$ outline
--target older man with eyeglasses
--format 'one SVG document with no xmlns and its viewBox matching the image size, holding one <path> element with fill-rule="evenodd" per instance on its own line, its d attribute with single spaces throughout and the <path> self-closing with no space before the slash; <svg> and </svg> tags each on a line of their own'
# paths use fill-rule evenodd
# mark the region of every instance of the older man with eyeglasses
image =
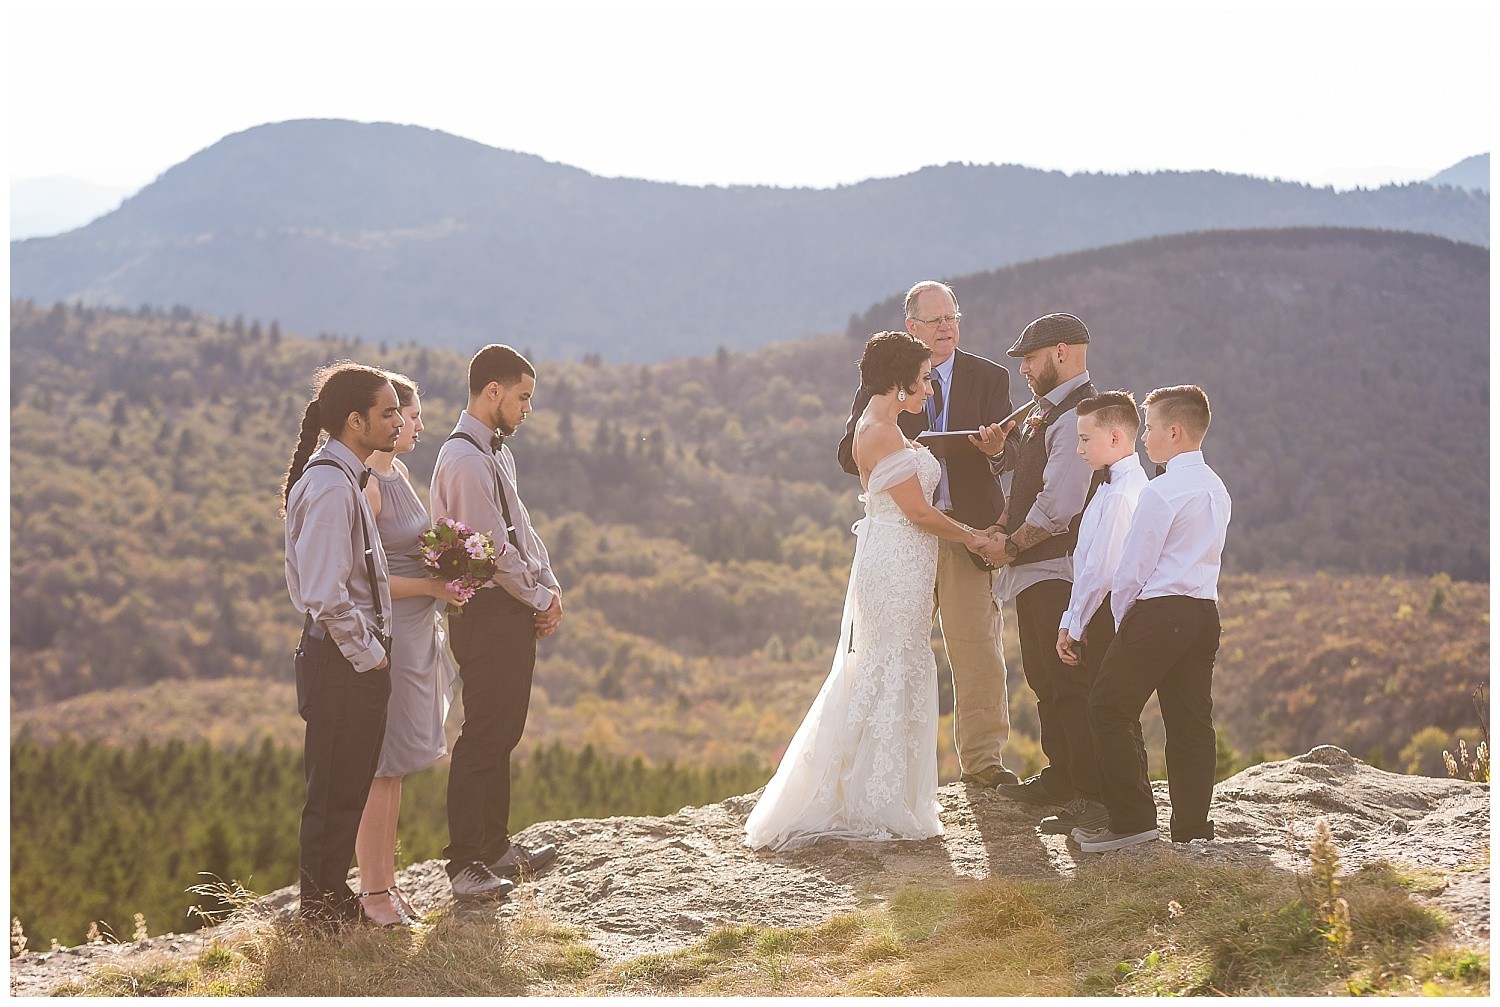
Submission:
<svg viewBox="0 0 1500 1007">
<path fill-rule="evenodd" d="M 958 543 L 940 542 L 934 605 L 953 677 L 955 743 L 964 782 L 987 787 L 1020 783 L 1018 777 L 1003 765 L 1002 755 L 1010 730 L 1005 664 L 1001 647 L 1001 613 L 993 593 L 993 568 Z M 905 330 L 931 348 L 933 393 L 924 414 L 903 413 L 897 422 L 909 439 L 928 429 L 939 432 L 971 430 L 1003 420 L 1011 411 L 1008 370 L 999 363 L 958 349 L 962 316 L 952 289 L 939 281 L 925 280 L 914 285 L 905 296 Z M 995 525 L 1004 507 L 1004 496 L 982 453 L 965 445 L 940 453 L 942 473 L 933 503 L 959 521 L 981 529 Z M 857 476 L 858 468 L 853 457 L 854 428 L 871 395 L 862 387 L 855 397 L 846 430 L 837 452 L 842 469 Z"/>
</svg>

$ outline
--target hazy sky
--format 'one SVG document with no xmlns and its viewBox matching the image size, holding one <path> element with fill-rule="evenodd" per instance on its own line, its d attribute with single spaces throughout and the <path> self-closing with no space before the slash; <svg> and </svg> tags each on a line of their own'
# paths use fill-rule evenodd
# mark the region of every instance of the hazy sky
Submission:
<svg viewBox="0 0 1500 1007">
<path fill-rule="evenodd" d="M 1185 5 L 1107 12 L 962 3 L 926 13 L 813 2 L 788 10 L 697 3 L 534 10 L 448 3 L 443 11 L 371 10 L 374 3 L 302 3 L 300 11 L 239 10 L 198 0 L 133 11 L 127 4 L 13 4 L 8 19 L 10 179 L 60 175 L 135 187 L 227 134 L 269 121 L 320 116 L 419 124 L 605 174 L 702 184 L 834 185 L 951 161 L 1019 164 L 1070 171 L 1213 169 L 1346 187 L 1419 179 L 1490 146 L 1492 29 L 1484 3 L 1457 3 L 1448 11 L 1369 11 L 1354 3 L 1300 3 L 1297 10 L 1195 10 Z"/>
</svg>

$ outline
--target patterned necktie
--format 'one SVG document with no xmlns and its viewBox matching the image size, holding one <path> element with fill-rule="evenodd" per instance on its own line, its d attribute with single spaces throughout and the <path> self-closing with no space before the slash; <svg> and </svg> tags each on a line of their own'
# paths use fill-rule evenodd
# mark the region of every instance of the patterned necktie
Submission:
<svg viewBox="0 0 1500 1007">
<path fill-rule="evenodd" d="M 929 401 L 932 409 L 931 421 L 933 429 L 937 430 L 941 423 L 944 406 L 944 399 L 941 380 L 939 373 L 934 372 L 929 376 L 933 387 L 933 395 Z"/>
<path fill-rule="evenodd" d="M 492 453 L 498 453 L 504 442 L 504 436 L 497 432 L 491 436 L 490 443 Z"/>
<path fill-rule="evenodd" d="M 371 474 L 370 470 L 366 468 L 359 474 L 359 486 L 361 490 L 365 489 Z"/>
</svg>

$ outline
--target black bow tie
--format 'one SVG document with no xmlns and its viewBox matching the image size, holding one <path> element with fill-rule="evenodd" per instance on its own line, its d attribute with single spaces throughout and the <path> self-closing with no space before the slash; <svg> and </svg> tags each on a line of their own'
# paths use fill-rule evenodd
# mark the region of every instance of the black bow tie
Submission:
<svg viewBox="0 0 1500 1007">
<path fill-rule="evenodd" d="M 492 452 L 497 453 L 503 445 L 505 439 L 504 435 L 497 432 L 492 435 L 490 442 Z"/>
<path fill-rule="evenodd" d="M 361 490 L 365 489 L 371 474 L 370 470 L 367 468 L 362 470 L 359 476 L 359 486 Z"/>
<path fill-rule="evenodd" d="M 1106 466 L 1106 468 L 1099 471 L 1099 475 L 1098 478 L 1101 483 L 1107 484 L 1111 482 L 1111 466 Z"/>
<path fill-rule="evenodd" d="M 1155 476 L 1159 476 L 1163 475 L 1166 471 L 1166 466 L 1162 465 L 1155 465 Z"/>
</svg>

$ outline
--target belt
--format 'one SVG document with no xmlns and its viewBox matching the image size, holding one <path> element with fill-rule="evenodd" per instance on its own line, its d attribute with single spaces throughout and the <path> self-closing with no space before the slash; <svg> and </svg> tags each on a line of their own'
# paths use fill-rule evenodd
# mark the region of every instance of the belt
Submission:
<svg viewBox="0 0 1500 1007">
<path fill-rule="evenodd" d="M 309 612 L 305 618 L 303 633 L 311 638 L 320 640 L 326 638 L 326 630 L 315 622 Z"/>
</svg>

